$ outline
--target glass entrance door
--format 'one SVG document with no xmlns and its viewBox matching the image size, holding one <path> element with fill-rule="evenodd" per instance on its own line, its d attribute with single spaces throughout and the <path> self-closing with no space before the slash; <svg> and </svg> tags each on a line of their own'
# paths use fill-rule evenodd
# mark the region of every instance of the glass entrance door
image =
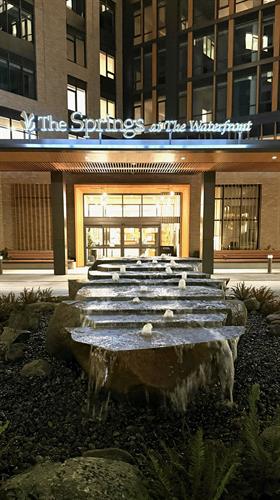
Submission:
<svg viewBox="0 0 280 500">
<path fill-rule="evenodd" d="M 122 255 L 126 257 L 138 257 L 142 255 L 149 256 L 153 256 L 158 255 L 159 251 L 159 234 L 160 226 L 146 226 L 128 227 L 124 226 L 123 251 Z"/>
<path fill-rule="evenodd" d="M 112 226 L 108 225 L 104 226 L 97 226 L 85 227 L 85 251 L 86 262 L 89 264 L 97 258 L 108 257 L 138 257 L 142 255 L 149 256 L 155 256 L 159 254 L 160 232 L 160 226 L 128 226 L 124 225 L 118 226 Z"/>
<path fill-rule="evenodd" d="M 86 260 L 87 263 L 93 262 L 95 258 L 110 257 L 121 257 L 121 240 L 122 242 L 121 233 L 121 227 L 111 226 L 95 226 L 91 227 L 85 227 L 85 238 Z"/>
</svg>

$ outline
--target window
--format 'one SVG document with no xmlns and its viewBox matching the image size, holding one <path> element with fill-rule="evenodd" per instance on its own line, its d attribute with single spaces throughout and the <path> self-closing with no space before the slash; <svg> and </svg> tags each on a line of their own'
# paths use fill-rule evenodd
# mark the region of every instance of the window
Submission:
<svg viewBox="0 0 280 500">
<path fill-rule="evenodd" d="M 152 39 L 153 22 L 152 9 L 151 1 L 147 1 L 145 6 L 144 7 L 144 41 L 148 41 Z"/>
<path fill-rule="evenodd" d="M 152 124 L 153 120 L 152 105 L 152 99 L 146 99 L 144 102 L 144 119 L 145 125 L 149 125 Z"/>
<path fill-rule="evenodd" d="M 213 73 L 214 69 L 215 47 L 214 34 L 210 34 L 200 37 L 194 38 L 193 61 L 193 71 L 194 75 L 206 74 L 207 73 Z"/>
<path fill-rule="evenodd" d="M 105 118 L 108 116 L 112 118 L 115 118 L 115 102 L 106 98 L 101 97 L 100 102 L 100 118 Z"/>
<path fill-rule="evenodd" d="M 166 82 L 166 50 L 164 49 L 162 49 L 158 51 L 158 57 L 157 61 L 158 69 L 157 78 L 158 84 L 165 84 Z"/>
<path fill-rule="evenodd" d="M 260 185 L 217 185 L 215 191 L 215 212 L 214 235 L 214 250 L 232 250 L 236 249 L 249 250 L 258 248 L 259 223 Z"/>
<path fill-rule="evenodd" d="M 260 5 L 262 4 L 261 0 L 236 0 L 235 3 L 235 8 L 236 12 L 242 12 L 251 9 Z M 266 3 L 265 0 L 264 3 Z"/>
<path fill-rule="evenodd" d="M 85 0 L 66 0 L 66 6 L 70 9 L 72 10 L 79 15 L 83 17 L 85 16 Z"/>
<path fill-rule="evenodd" d="M 218 18 L 222 18 L 228 16 L 229 16 L 229 0 L 218 0 Z"/>
<path fill-rule="evenodd" d="M 71 61 L 82 66 L 86 66 L 85 47 L 85 34 L 74 29 L 67 25 L 67 58 Z"/>
<path fill-rule="evenodd" d="M 134 44 L 142 43 L 141 42 L 141 32 L 142 34 L 141 23 L 142 19 L 141 16 L 141 12 L 140 3 L 134 6 L 133 20 L 134 32 Z"/>
<path fill-rule="evenodd" d="M 199 0 L 193 0 L 194 6 L 194 24 L 202 24 L 208 21 L 212 21 L 215 17 L 215 0 L 209 0 L 205 1 Z"/>
<path fill-rule="evenodd" d="M 164 96 L 160 96 L 162 97 L 158 97 L 157 106 L 157 118 L 158 122 L 165 121 L 166 113 L 166 97 Z"/>
<path fill-rule="evenodd" d="M 142 87 L 142 79 L 141 60 L 141 54 L 140 49 L 135 49 L 134 57 L 133 62 L 133 74 L 134 90 L 140 90 Z"/>
<path fill-rule="evenodd" d="M 0 139 L 37 139 L 37 133 L 33 132 L 30 134 L 24 131 L 23 128 L 21 121 L 13 119 L 6 117 L 0 116 Z"/>
<path fill-rule="evenodd" d="M 272 65 L 269 67 L 261 68 L 260 83 L 260 95 L 259 112 L 271 112 L 272 104 L 272 94 L 273 76 Z"/>
<path fill-rule="evenodd" d="M 152 85 L 152 53 L 150 45 L 149 47 L 144 47 L 144 89 L 146 90 L 150 90 Z"/>
<path fill-rule="evenodd" d="M 260 46 L 261 54 L 261 58 L 265 58 L 272 57 L 273 55 L 273 45 L 274 25 L 274 21 L 273 17 L 269 17 L 265 16 L 263 18 L 262 27 L 262 31 L 261 48 Z"/>
<path fill-rule="evenodd" d="M 248 23 L 236 24 L 235 29 L 234 57 L 234 62 L 236 65 L 248 63 L 252 62 L 257 61 L 258 57 L 259 36 L 258 33 L 258 23 L 257 19 Z"/>
<path fill-rule="evenodd" d="M 179 30 L 184 31 L 188 28 L 188 0 L 178 0 L 179 2 L 178 8 L 179 16 Z"/>
<path fill-rule="evenodd" d="M 234 74 L 233 99 L 233 104 L 234 116 L 238 117 L 252 115 L 256 113 L 256 104 L 257 86 L 257 82 L 256 69 L 251 72 L 242 72 Z"/>
<path fill-rule="evenodd" d="M 11 34 L 15 37 L 23 39 L 29 42 L 33 42 L 33 25 L 34 11 L 33 2 L 27 2 L 23 0 L 0 0 L 0 30 L 4 31 Z"/>
<path fill-rule="evenodd" d="M 220 71 L 227 70 L 228 64 L 227 65 L 228 57 L 228 31 L 223 29 L 224 30 L 219 29 L 217 39 L 217 70 Z"/>
<path fill-rule="evenodd" d="M 115 57 L 104 52 L 100 52 L 100 75 L 111 79 L 115 79 Z"/>
<path fill-rule="evenodd" d="M 68 106 L 68 110 L 73 111 L 77 111 L 83 114 L 81 115 L 86 115 L 86 83 L 72 78 L 68 78 L 67 94 Z"/>
<path fill-rule="evenodd" d="M 135 119 L 143 118 L 142 117 L 142 109 L 141 102 L 135 102 L 134 105 L 133 109 L 134 113 L 133 112 L 134 118 Z"/>
<path fill-rule="evenodd" d="M 179 119 L 184 120 L 186 119 L 187 115 L 187 95 L 186 91 L 183 91 L 179 93 L 178 102 L 178 113 Z"/>
<path fill-rule="evenodd" d="M 187 46 L 187 42 L 182 42 L 184 43 L 180 43 L 179 48 L 179 82 L 182 83 L 186 82 L 187 78 L 187 53 L 188 49 Z"/>
<path fill-rule="evenodd" d="M 161 37 L 165 36 L 166 34 L 166 4 L 165 0 L 159 0 L 158 5 L 158 36 Z"/>
<path fill-rule="evenodd" d="M 221 122 L 222 122 L 226 119 L 227 103 L 227 82 L 225 81 L 221 81 L 217 83 L 216 92 L 216 121 Z"/>
<path fill-rule="evenodd" d="M 0 88 L 4 90 L 30 98 L 35 99 L 36 97 L 35 68 L 34 62 L 11 53 L 0 50 Z"/>
<path fill-rule="evenodd" d="M 212 121 L 213 117 L 213 85 L 203 87 L 199 86 L 194 86 L 193 91 L 193 118 L 201 120 L 206 123 Z"/>
<path fill-rule="evenodd" d="M 115 31 L 115 8 L 114 3 L 109 1 L 110 0 L 104 0 L 100 2 L 100 24 L 101 30 L 104 30 L 114 35 Z"/>
</svg>

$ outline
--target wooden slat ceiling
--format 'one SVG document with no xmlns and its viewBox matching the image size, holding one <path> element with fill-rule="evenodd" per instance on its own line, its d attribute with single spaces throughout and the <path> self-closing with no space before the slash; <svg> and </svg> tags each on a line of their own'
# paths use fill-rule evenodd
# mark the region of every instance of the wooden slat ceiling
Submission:
<svg viewBox="0 0 280 500">
<path fill-rule="evenodd" d="M 110 174 L 174 174 L 194 174 L 213 170 L 217 171 L 280 172 L 280 144 L 278 153 L 258 151 L 189 151 L 130 151 L 71 151 L 67 150 L 55 151 L 46 150 L 28 151 L 0 151 L 0 171 L 61 171 L 67 173 Z"/>
</svg>

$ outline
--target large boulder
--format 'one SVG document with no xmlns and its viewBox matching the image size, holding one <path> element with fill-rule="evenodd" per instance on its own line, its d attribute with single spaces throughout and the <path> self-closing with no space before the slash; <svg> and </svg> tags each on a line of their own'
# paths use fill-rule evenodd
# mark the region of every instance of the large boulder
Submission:
<svg viewBox="0 0 280 500">
<path fill-rule="evenodd" d="M 87 372 L 89 372 L 89 346 L 82 344 L 73 341 L 69 332 L 69 328 L 73 328 L 81 326 L 83 320 L 80 311 L 79 304 L 74 301 L 65 301 L 60 303 L 56 309 L 54 314 L 49 323 L 47 331 L 47 342 L 46 346 L 49 353 L 60 359 L 68 361 L 76 359 L 82 368 Z"/>
<path fill-rule="evenodd" d="M 35 331 L 39 329 L 41 317 L 44 314 L 53 312 L 57 304 L 50 302 L 39 302 L 37 303 L 27 304 L 14 308 L 9 317 L 8 326 L 16 330 L 26 330 Z"/>
<path fill-rule="evenodd" d="M 103 449 L 92 449 L 88 450 L 83 453 L 83 457 L 90 457 L 108 459 L 112 460 L 116 460 L 124 462 L 131 464 L 135 464 L 135 461 L 131 454 L 125 450 L 124 450 L 117 448 L 105 448 Z"/>
<path fill-rule="evenodd" d="M 139 471 L 133 466 L 127 463 L 99 458 L 72 458 L 63 463 L 40 463 L 25 473 L 15 476 L 3 483 L 0 489 L 0 496 L 1 500 L 7 500 L 12 498 L 15 500 L 27 500 L 33 498 L 40 500 L 64 499 L 79 500 L 148 500 L 149 496 L 141 480 Z"/>
<path fill-rule="evenodd" d="M 245 326 L 247 322 L 247 309 L 243 301 L 242 301 L 235 299 L 231 300 L 231 299 L 226 301 L 226 305 L 228 309 L 227 325 L 236 326 Z"/>
</svg>

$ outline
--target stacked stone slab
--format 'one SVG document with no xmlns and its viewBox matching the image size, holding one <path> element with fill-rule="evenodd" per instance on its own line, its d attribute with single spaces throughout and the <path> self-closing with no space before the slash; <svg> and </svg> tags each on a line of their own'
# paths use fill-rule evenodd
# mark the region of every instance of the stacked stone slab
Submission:
<svg viewBox="0 0 280 500">
<path fill-rule="evenodd" d="M 225 280 L 214 280 L 199 270 L 199 261 L 184 259 L 158 259 L 156 263 L 146 259 L 140 264 L 135 261 L 122 259 L 112 262 L 100 262 L 95 269 L 89 271 L 89 280 L 76 282 L 71 286 L 76 295 L 75 300 L 63 303 L 57 309 L 48 329 L 48 348 L 52 353 L 65 358 L 74 357 L 88 374 L 94 390 L 108 393 L 116 397 L 126 397 L 140 401 L 150 399 L 162 401 L 168 399 L 177 409 L 185 410 L 188 402 L 199 387 L 219 382 L 224 396 L 231 400 L 234 375 L 234 363 L 238 339 L 243 333 L 246 320 L 245 308 L 235 301 L 225 301 Z M 148 323 L 153 325 L 152 335 L 146 337 L 142 332 L 143 326 Z M 178 288 L 183 273 L 187 273 L 186 288 Z M 173 312 L 164 314 L 168 310 Z"/>
</svg>

